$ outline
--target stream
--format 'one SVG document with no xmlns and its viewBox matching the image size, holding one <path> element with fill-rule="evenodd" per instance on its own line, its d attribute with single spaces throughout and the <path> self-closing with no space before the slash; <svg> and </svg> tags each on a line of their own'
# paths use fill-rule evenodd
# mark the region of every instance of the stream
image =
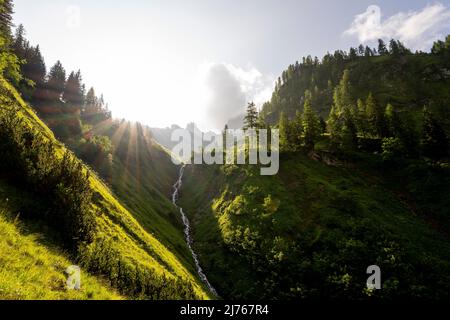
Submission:
<svg viewBox="0 0 450 320">
<path fill-rule="evenodd" d="M 202 269 L 197 255 L 193 249 L 192 245 L 193 241 L 190 232 L 190 224 L 189 220 L 181 207 L 179 207 L 176 203 L 178 199 L 179 191 L 182 185 L 182 180 L 184 172 L 185 166 L 184 164 L 180 169 L 178 181 L 173 185 L 174 191 L 172 197 L 172 201 L 174 205 L 178 208 L 181 215 L 184 226 L 184 231 L 186 242 L 194 260 L 196 269 L 199 276 L 203 283 L 207 286 L 211 293 L 218 297 L 217 291 L 214 288 L 209 282 L 205 274 Z"/>
</svg>

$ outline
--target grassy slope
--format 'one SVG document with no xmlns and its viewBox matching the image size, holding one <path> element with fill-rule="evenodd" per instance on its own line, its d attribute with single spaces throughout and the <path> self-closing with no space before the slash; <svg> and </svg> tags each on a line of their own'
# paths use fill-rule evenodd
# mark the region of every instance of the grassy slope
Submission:
<svg viewBox="0 0 450 320">
<path fill-rule="evenodd" d="M 170 200 L 174 182 L 178 179 L 179 167 L 173 164 L 168 153 L 158 144 L 153 141 L 150 137 L 145 135 L 141 127 L 134 123 L 125 122 L 118 126 L 110 122 L 94 128 L 95 134 L 109 136 L 112 141 L 114 150 L 112 179 L 111 183 L 113 191 L 125 206 L 146 230 L 152 234 L 163 243 L 183 262 L 189 270 L 195 273 L 194 263 L 185 241 L 180 214 L 173 205 Z"/>
<path fill-rule="evenodd" d="M 284 155 L 281 160 L 281 167 L 278 175 L 270 177 L 260 176 L 257 168 L 246 167 L 192 166 L 187 169 L 180 202 L 193 223 L 195 245 L 208 278 L 223 297 L 270 298 L 329 297 L 360 298 L 372 294 L 364 291 L 366 275 L 365 268 L 373 263 L 381 266 L 384 290 L 376 293 L 381 297 L 410 296 L 430 298 L 448 295 L 450 264 L 450 244 L 447 239 L 428 225 L 422 217 L 415 216 L 385 186 L 382 180 L 377 177 L 357 172 L 351 168 L 339 168 L 325 165 L 300 155 Z M 269 205 L 262 205 L 269 194 L 272 199 Z"/>
<path fill-rule="evenodd" d="M 92 208 L 92 214 L 99 213 L 97 220 L 97 239 L 90 245 L 90 249 L 95 250 L 96 246 L 105 240 L 111 242 L 115 250 L 132 264 L 141 266 L 156 275 L 170 279 L 182 279 L 192 285 L 197 297 L 203 299 L 209 297 L 197 276 L 190 271 L 178 257 L 169 250 L 154 236 L 146 231 L 130 213 L 119 202 L 104 183 L 94 175 L 90 175 L 91 186 L 94 193 Z M 24 118 L 27 124 L 44 134 L 45 138 L 53 142 L 60 157 L 63 153 L 65 146 L 57 141 L 46 125 L 40 120 L 29 106 L 24 103 L 15 89 L 4 80 L 0 78 L 1 94 L 1 100 L 11 100 L 22 108 L 19 116 Z"/>
<path fill-rule="evenodd" d="M 0 299 L 102 299 L 121 299 L 122 297 L 114 292 L 105 282 L 82 271 L 81 276 L 82 290 L 67 290 L 65 284 L 67 278 L 65 271 L 68 266 L 75 264 L 66 253 L 60 250 L 53 244 L 53 240 L 39 230 L 45 228 L 45 226 L 33 224 L 22 224 L 17 218 L 26 202 L 32 205 L 39 201 L 30 194 L 24 195 L 23 190 L 16 189 L 3 180 L 0 180 Z"/>
</svg>

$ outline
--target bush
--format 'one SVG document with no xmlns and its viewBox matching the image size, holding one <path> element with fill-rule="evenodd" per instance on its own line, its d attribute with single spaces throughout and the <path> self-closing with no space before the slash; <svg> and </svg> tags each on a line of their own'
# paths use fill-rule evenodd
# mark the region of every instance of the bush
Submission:
<svg viewBox="0 0 450 320">
<path fill-rule="evenodd" d="M 30 127 L 18 116 L 19 112 L 18 107 L 8 106 L 0 113 L 0 152 L 4 156 L 1 168 L 14 173 L 16 179 L 25 185 L 32 191 L 41 196 L 44 201 L 50 206 L 46 212 L 37 212 L 39 218 L 58 228 L 68 248 L 76 249 L 81 242 L 90 241 L 94 230 L 94 218 L 89 210 L 92 197 L 89 180 L 89 172 L 83 169 L 82 163 L 74 157 L 72 153 L 66 150 L 62 158 L 58 157 L 52 143 L 41 134 Z"/>
</svg>

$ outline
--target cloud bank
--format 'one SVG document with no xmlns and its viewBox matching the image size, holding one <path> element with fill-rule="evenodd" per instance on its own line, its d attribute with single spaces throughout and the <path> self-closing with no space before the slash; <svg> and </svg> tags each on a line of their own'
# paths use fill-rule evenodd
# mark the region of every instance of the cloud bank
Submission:
<svg viewBox="0 0 450 320">
<path fill-rule="evenodd" d="M 205 66 L 204 85 L 208 93 L 208 97 L 206 100 L 206 118 L 209 126 L 216 129 L 222 129 L 230 119 L 238 117 L 244 113 L 248 102 L 254 101 L 257 106 L 261 106 L 266 101 L 270 99 L 273 90 L 274 78 L 269 76 L 264 76 L 260 71 L 253 67 L 243 68 L 231 64 L 221 63 L 210 63 Z"/>
<path fill-rule="evenodd" d="M 349 35 L 357 36 L 360 42 L 365 43 L 371 42 L 380 38 L 385 39 L 389 39 L 393 38 L 401 41 L 407 46 L 415 50 L 429 50 L 435 40 L 444 38 L 449 33 L 450 23 L 450 10 L 444 5 L 440 3 L 427 6 L 419 11 L 400 12 L 387 18 L 382 21 L 382 13 L 380 7 L 373 5 L 369 6 L 365 12 L 355 16 L 350 28 L 343 33 Z"/>
</svg>

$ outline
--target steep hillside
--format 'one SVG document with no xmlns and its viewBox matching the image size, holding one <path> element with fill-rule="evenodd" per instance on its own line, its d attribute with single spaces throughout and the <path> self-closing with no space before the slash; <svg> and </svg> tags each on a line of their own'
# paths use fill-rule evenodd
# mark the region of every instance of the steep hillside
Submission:
<svg viewBox="0 0 450 320">
<path fill-rule="evenodd" d="M 448 298 L 450 286 L 450 245 L 446 233 L 442 232 L 410 202 L 400 195 L 392 184 L 383 178 L 382 172 L 358 169 L 358 165 L 350 162 L 328 161 L 331 165 L 316 161 L 304 155 L 283 153 L 280 162 L 280 173 L 275 176 L 260 176 L 258 166 L 189 166 L 186 170 L 180 204 L 189 217 L 193 225 L 194 246 L 211 283 L 224 298 L 267 298 L 284 299 L 317 298 L 365 299 L 371 298 Z M 376 264 L 381 268 L 383 290 L 371 291 L 366 288 L 366 267 Z"/>
<path fill-rule="evenodd" d="M 52 133 L 35 114 L 31 108 L 24 103 L 15 90 L 2 78 L 0 84 L 1 107 L 0 111 L 2 144 L 0 147 L 3 155 L 7 156 L 2 164 L 2 172 L 8 172 L 8 181 L 13 181 L 18 187 L 43 198 L 44 203 L 48 206 L 47 211 L 31 210 L 28 214 L 49 224 L 60 222 L 67 228 L 69 234 L 62 234 L 64 241 L 58 245 L 68 248 L 81 266 L 92 273 L 105 276 L 110 284 L 123 293 L 132 297 L 163 299 L 198 298 L 203 299 L 209 296 L 190 266 L 167 248 L 153 235 L 143 228 L 127 209 L 122 206 L 104 183 L 99 180 L 93 172 L 79 162 L 71 152 L 55 139 Z M 80 208 L 77 196 L 83 206 Z"/>
<path fill-rule="evenodd" d="M 21 221 L 21 215 L 26 215 L 27 208 L 39 206 L 39 200 L 32 195 L 11 185 L 2 177 L 0 181 L 0 300 L 9 299 L 92 299 L 123 299 L 111 287 L 107 285 L 107 281 L 83 271 L 81 272 L 82 290 L 66 290 L 66 283 L 67 277 L 65 270 L 76 263 L 68 254 L 55 245 L 56 240 L 51 235 L 47 226 L 36 221 L 25 223 Z"/>
<path fill-rule="evenodd" d="M 108 136 L 111 140 L 113 148 L 113 164 L 110 184 L 114 193 L 145 229 L 152 234 L 181 259 L 190 270 L 194 273 L 192 257 L 189 251 L 184 238 L 182 221 L 180 216 L 170 199 L 174 183 L 178 178 L 179 167 L 173 164 L 170 156 L 166 150 L 154 141 L 148 129 L 137 123 L 113 121 L 106 121 L 93 128 L 94 134 Z"/>
</svg>

